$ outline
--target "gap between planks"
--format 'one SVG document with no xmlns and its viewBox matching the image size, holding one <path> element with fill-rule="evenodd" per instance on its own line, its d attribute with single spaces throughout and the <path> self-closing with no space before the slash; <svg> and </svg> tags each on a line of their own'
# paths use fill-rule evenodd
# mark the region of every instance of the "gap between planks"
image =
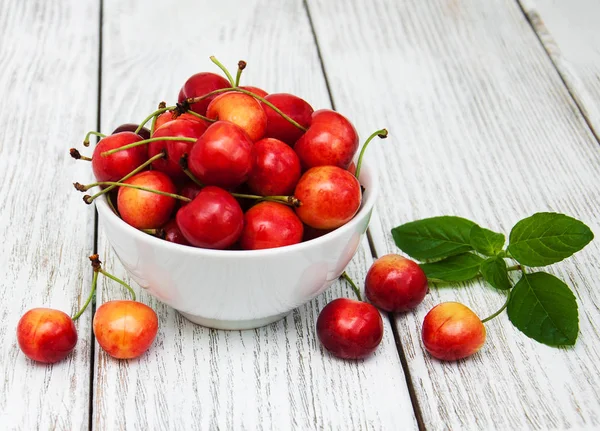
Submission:
<svg viewBox="0 0 600 431">
<path fill-rule="evenodd" d="M 98 24 L 98 62 L 97 85 L 97 107 L 96 130 L 100 131 L 101 126 L 102 82 L 103 26 L 103 14 L 104 0 L 99 0 Z M 93 318 L 90 326 L 89 335 L 91 342 L 90 351 L 89 396 L 89 403 L 88 430 L 93 431 L 94 396 L 95 392 L 95 353 L 96 347 L 95 336 L 93 330 Z M 94 207 L 94 214 L 93 221 L 94 225 L 93 246 L 93 254 L 98 254 L 98 244 L 99 216 L 97 211 Z M 92 316 L 95 316 L 96 306 L 96 295 L 95 293 L 90 305 Z M 96 137 L 95 144 L 100 139 Z"/>
<path fill-rule="evenodd" d="M 573 88 L 570 84 L 568 77 L 561 68 L 557 61 L 557 57 L 553 53 L 549 42 L 553 44 L 552 35 L 546 27 L 540 15 L 535 8 L 534 4 L 530 5 L 531 0 L 515 0 L 524 17 L 528 23 L 540 44 L 543 48 L 553 66 L 574 103 L 577 107 L 579 112 L 584 119 L 591 133 L 594 137 L 596 141 L 600 144 L 600 132 L 596 131 L 585 107 Z"/>
</svg>

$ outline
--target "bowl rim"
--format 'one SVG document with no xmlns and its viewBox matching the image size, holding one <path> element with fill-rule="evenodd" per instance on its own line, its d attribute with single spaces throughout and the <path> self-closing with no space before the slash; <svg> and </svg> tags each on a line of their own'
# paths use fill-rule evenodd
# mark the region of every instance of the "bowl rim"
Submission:
<svg viewBox="0 0 600 431">
<path fill-rule="evenodd" d="M 94 201 L 101 220 L 105 218 L 101 223 L 110 222 L 124 235 L 130 235 L 135 239 L 152 246 L 165 247 L 176 252 L 183 252 L 201 257 L 229 256 L 237 258 L 255 258 L 266 257 L 271 255 L 285 253 L 300 252 L 308 248 L 315 247 L 336 237 L 343 236 L 348 230 L 352 230 L 366 212 L 373 210 L 379 191 L 379 178 L 371 164 L 363 159 L 360 176 L 361 184 L 367 177 L 370 185 L 367 191 L 367 199 L 363 199 L 360 208 L 350 221 L 336 229 L 317 238 L 295 244 L 274 248 L 255 250 L 223 250 L 194 247 L 170 242 L 145 233 L 129 225 L 114 213 L 107 203 L 105 194 Z"/>
</svg>

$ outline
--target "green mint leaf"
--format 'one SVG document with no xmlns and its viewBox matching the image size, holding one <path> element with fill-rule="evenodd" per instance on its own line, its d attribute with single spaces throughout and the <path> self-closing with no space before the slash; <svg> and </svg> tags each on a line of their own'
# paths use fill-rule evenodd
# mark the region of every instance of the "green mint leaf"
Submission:
<svg viewBox="0 0 600 431">
<path fill-rule="evenodd" d="M 463 253 L 472 250 L 470 239 L 470 232 L 475 223 L 463 218 L 452 216 L 440 216 L 411 222 L 392 228 L 392 235 L 397 246 L 404 252 L 415 259 L 422 260 L 439 259 Z"/>
<path fill-rule="evenodd" d="M 570 256 L 584 247 L 594 238 L 592 231 L 582 222 L 563 214 L 553 213 L 538 213 L 520 221 L 515 225 L 510 233 L 508 251 L 520 264 L 533 267 L 549 265 L 560 261 Z"/>
<path fill-rule="evenodd" d="M 513 325 L 529 337 L 549 346 L 574 345 L 579 332 L 578 321 L 578 309 L 574 294 L 563 281 L 548 273 L 540 272 L 529 274 L 524 274 L 511 292 L 511 296 L 507 309 L 508 316 Z"/>
<path fill-rule="evenodd" d="M 480 256 L 470 253 L 465 253 L 458 255 L 449 257 L 445 259 L 436 262 L 421 264 L 420 266 L 423 270 L 428 278 L 432 278 L 449 282 L 464 281 L 470 280 L 478 275 L 480 266 L 483 260 Z"/>
<path fill-rule="evenodd" d="M 481 263 L 480 271 L 484 279 L 485 280 L 496 289 L 506 290 L 512 287 L 508 277 L 508 270 L 506 264 L 503 258 L 496 256 L 487 259 Z"/>
<path fill-rule="evenodd" d="M 488 256 L 494 256 L 503 249 L 505 241 L 505 237 L 502 233 L 497 233 L 476 225 L 471 228 L 470 237 L 471 246 L 478 252 Z"/>
</svg>

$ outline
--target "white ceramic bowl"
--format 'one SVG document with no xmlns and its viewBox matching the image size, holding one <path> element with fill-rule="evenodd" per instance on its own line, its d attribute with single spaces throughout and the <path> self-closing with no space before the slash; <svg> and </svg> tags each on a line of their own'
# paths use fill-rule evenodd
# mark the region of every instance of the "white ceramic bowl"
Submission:
<svg viewBox="0 0 600 431">
<path fill-rule="evenodd" d="M 377 176 L 368 164 L 364 162 L 359 179 L 365 188 L 361 209 L 352 220 L 334 231 L 315 239 L 286 247 L 253 251 L 210 250 L 179 245 L 162 240 L 132 228 L 113 213 L 104 197 L 95 200 L 100 217 L 100 221 L 109 242 L 126 269 L 134 280 L 156 298 L 175 309 L 192 322 L 205 326 L 220 329 L 248 329 L 263 326 L 278 320 L 297 307 L 304 304 L 321 293 L 339 277 L 354 255 L 367 228 L 379 188 Z"/>
</svg>

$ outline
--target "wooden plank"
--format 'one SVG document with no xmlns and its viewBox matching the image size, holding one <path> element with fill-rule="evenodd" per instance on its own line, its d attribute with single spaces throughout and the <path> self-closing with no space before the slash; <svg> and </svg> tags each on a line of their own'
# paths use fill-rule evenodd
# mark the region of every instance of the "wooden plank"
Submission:
<svg viewBox="0 0 600 431">
<path fill-rule="evenodd" d="M 336 107 L 356 120 L 361 135 L 387 125 L 391 138 L 372 147 L 369 156 L 377 161 L 384 190 L 378 204 L 378 216 L 370 223 L 378 255 L 397 251 L 390 234 L 391 227 L 416 219 L 443 214 L 461 215 L 506 234 L 517 220 L 539 211 L 560 211 L 581 219 L 599 233 L 600 190 L 600 155 L 594 138 L 517 4 L 511 1 L 380 1 L 376 2 L 308 0 Z M 564 279 L 576 291 L 580 312 L 580 337 L 574 349 L 554 349 L 535 343 L 513 328 L 505 314 L 489 323 L 487 344 L 475 357 L 455 363 L 442 363 L 425 354 L 420 339 L 421 323 L 427 311 L 442 301 L 459 300 L 484 317 L 501 306 L 504 296 L 479 283 L 431 290 L 424 303 L 413 312 L 396 316 L 395 322 L 426 428 L 430 429 L 594 429 L 600 425 L 600 365 L 599 294 L 594 284 L 600 275 L 596 257 L 600 251 L 597 240 L 576 256 L 548 270 Z"/>
<path fill-rule="evenodd" d="M 567 2 L 562 2 L 558 0 L 519 0 L 520 4 L 570 91 L 595 134 L 596 138 L 600 138 L 600 108 L 597 103 L 600 98 L 600 34 L 597 27 L 597 19 L 600 14 L 600 3 L 593 0 L 575 0 Z"/>
<path fill-rule="evenodd" d="M 72 181 L 84 181 L 91 177 L 89 164 L 72 160 L 68 154 L 69 147 L 80 144 L 86 131 L 82 127 L 94 127 L 96 121 L 98 52 L 98 2 L 73 0 L 52 4 L 42 1 L 25 2 L 8 0 L 0 3 L 0 93 L 2 97 L 0 116 L 3 120 L 0 130 L 0 236 L 2 240 L 0 251 L 0 318 L 3 322 L 0 332 L 0 420 L 3 429 L 86 429 L 89 421 L 91 312 L 84 314 L 76 323 L 79 340 L 74 352 L 66 360 L 50 366 L 38 364 L 26 358 L 18 348 L 16 337 L 17 323 L 26 310 L 36 307 L 52 307 L 73 314 L 84 301 L 89 291 L 92 272 L 86 257 L 93 251 L 94 226 L 92 209 L 86 206 L 72 186 Z"/>
<path fill-rule="evenodd" d="M 319 310 L 333 297 L 351 293 L 338 282 L 331 290 L 276 324 L 253 331 L 215 331 L 193 325 L 171 309 L 140 291 L 140 299 L 157 310 L 161 324 L 157 339 L 151 350 L 137 361 L 118 362 L 97 351 L 97 367 L 95 376 L 93 428 L 172 429 L 377 429 L 390 428 L 415 429 L 416 423 L 390 325 L 387 319 L 384 342 L 374 356 L 365 361 L 349 362 L 338 360 L 323 352 L 315 334 L 315 323 Z M 173 102 L 181 85 L 189 75 L 202 70 L 218 70 L 207 59 L 213 53 L 226 65 L 235 65 L 242 58 L 249 62 L 242 82 L 265 88 L 269 92 L 292 92 L 307 99 L 316 107 L 328 107 L 330 103 L 310 28 L 302 2 L 247 1 L 237 7 L 206 1 L 185 1 L 174 8 L 165 2 L 145 9 L 140 1 L 105 1 L 102 121 L 104 129 L 110 130 L 120 123 L 142 118 L 163 98 Z M 108 270 L 126 276 L 100 230 L 100 248 Z M 357 280 L 363 279 L 370 257 L 366 242 L 349 270 Z M 98 303 L 126 295 L 117 287 L 103 284 Z M 198 20 L 186 19 L 195 15 L 202 18 Z"/>
</svg>

